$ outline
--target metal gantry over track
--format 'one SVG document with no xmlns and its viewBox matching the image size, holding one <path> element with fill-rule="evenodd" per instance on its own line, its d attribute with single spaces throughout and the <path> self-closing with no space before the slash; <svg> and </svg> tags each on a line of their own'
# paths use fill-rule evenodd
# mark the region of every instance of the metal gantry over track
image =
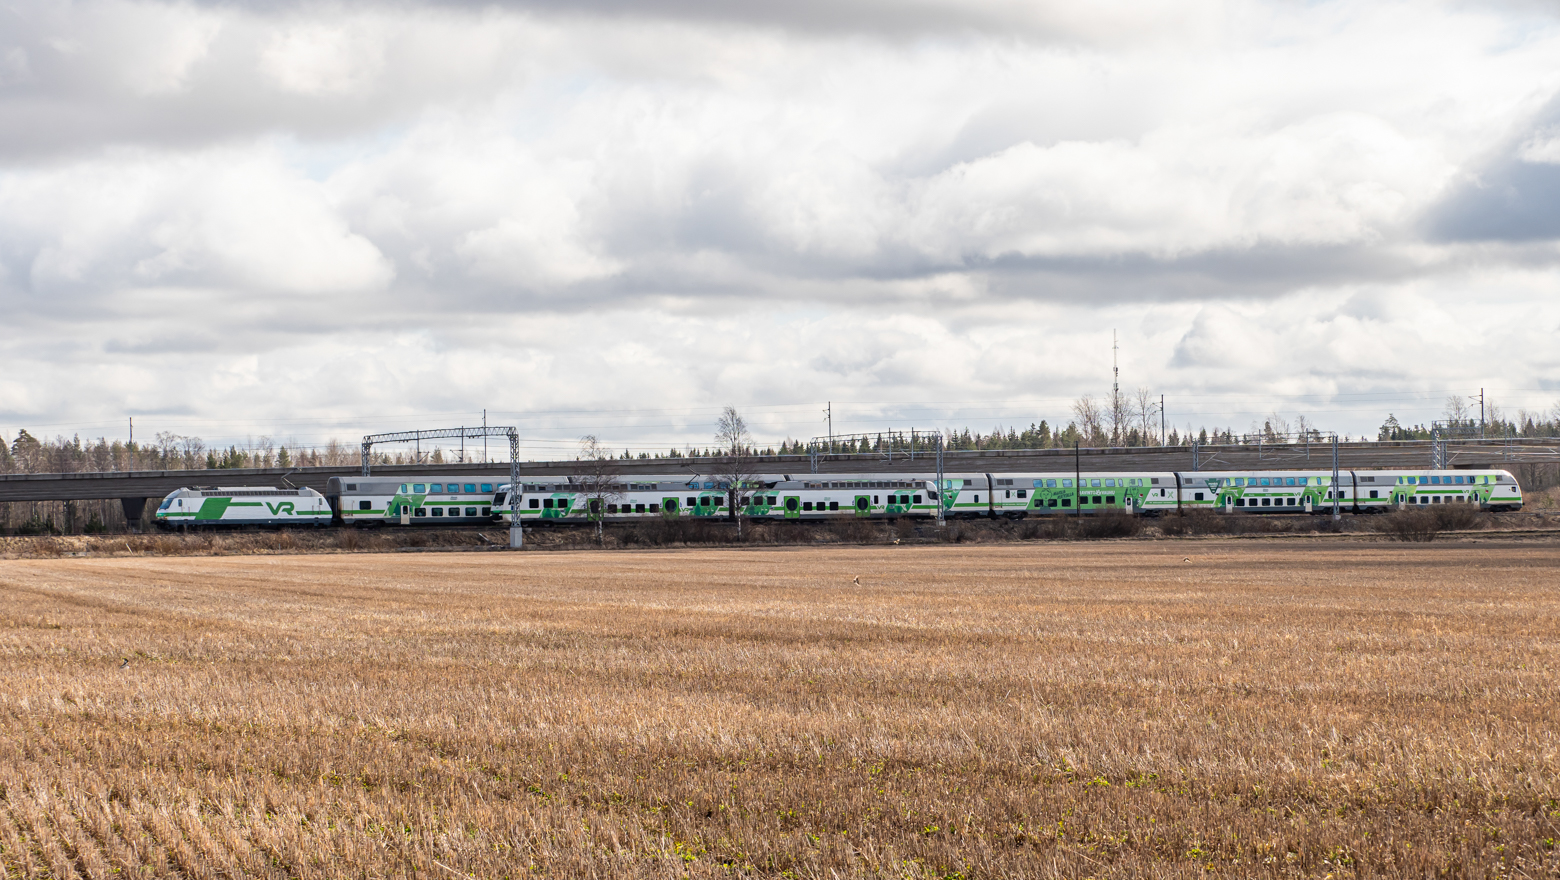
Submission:
<svg viewBox="0 0 1560 880">
<path fill-rule="evenodd" d="M 505 437 L 509 440 L 510 463 L 510 499 L 520 484 L 519 469 L 519 441 L 517 428 L 513 426 L 482 426 L 444 429 L 432 429 L 365 435 L 362 442 L 362 477 L 370 476 L 373 447 L 377 444 L 400 443 L 414 443 L 420 445 L 422 440 L 477 439 L 492 437 Z M 510 526 L 510 548 L 519 550 L 524 543 L 519 515 L 512 515 Z"/>
</svg>

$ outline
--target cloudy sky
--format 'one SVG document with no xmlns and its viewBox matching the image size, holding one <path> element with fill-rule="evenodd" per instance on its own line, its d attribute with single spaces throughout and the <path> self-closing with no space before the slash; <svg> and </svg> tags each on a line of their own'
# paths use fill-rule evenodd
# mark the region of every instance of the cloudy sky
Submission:
<svg viewBox="0 0 1560 880">
<path fill-rule="evenodd" d="M 797 0 L 537 0 L 513 3 L 185 3 L 5 0 L 0 18 L 0 432 L 119 434 L 131 415 L 141 437 L 163 429 L 219 441 L 259 434 L 306 443 L 382 430 L 518 420 L 538 454 L 588 432 L 633 448 L 705 441 L 720 405 L 742 407 L 762 440 L 823 434 L 822 406 L 833 401 L 836 431 L 1065 421 L 1073 397 L 1108 393 L 1115 330 L 1123 385 L 1165 394 L 1171 423 L 1247 426 L 1272 411 L 1350 433 L 1371 432 L 1389 409 L 1407 421 L 1437 418 L 1446 395 L 1487 389 L 1505 407 L 1547 408 L 1560 398 L 1560 16 L 1548 2 L 1168 0 Z"/>
</svg>

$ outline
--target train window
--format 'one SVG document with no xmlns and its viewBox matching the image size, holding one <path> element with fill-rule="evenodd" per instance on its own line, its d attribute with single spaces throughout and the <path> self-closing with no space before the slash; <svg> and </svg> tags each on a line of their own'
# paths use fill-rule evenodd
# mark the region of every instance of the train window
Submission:
<svg viewBox="0 0 1560 880">
<path fill-rule="evenodd" d="M 1104 483 L 1106 487 L 1115 487 L 1117 481 L 1107 478 Z M 1095 485 L 1099 485 L 1096 480 Z"/>
<path fill-rule="evenodd" d="M 367 500 L 359 501 L 359 510 L 371 510 L 371 502 Z"/>
<path fill-rule="evenodd" d="M 549 498 L 550 499 L 543 499 L 542 506 L 547 509 L 551 509 L 553 506 L 553 500 Z"/>
<path fill-rule="evenodd" d="M 974 495 L 974 502 L 978 504 L 980 501 L 980 496 L 981 495 L 978 494 Z"/>
<path fill-rule="evenodd" d="M 438 493 L 442 492 L 443 488 L 443 484 L 434 483 L 430 485 L 430 493 Z"/>
<path fill-rule="evenodd" d="M 616 514 L 618 511 L 618 504 L 607 504 L 607 514 Z"/>
<path fill-rule="evenodd" d="M 1372 489 L 1369 494 L 1369 497 L 1373 499 L 1378 498 L 1378 490 Z"/>
<path fill-rule="evenodd" d="M 1238 487 L 1241 487 L 1245 485 L 1245 481 L 1244 478 L 1233 478 L 1233 484 Z"/>
<path fill-rule="evenodd" d="M 473 517 L 477 515 L 477 508 L 473 507 L 465 508 L 465 515 L 468 517 Z"/>
<path fill-rule="evenodd" d="M 1099 479 L 1092 479 L 1089 484 L 1093 487 L 1099 487 L 1102 485 L 1102 481 Z"/>
<path fill-rule="evenodd" d="M 442 517 L 444 512 L 442 508 L 435 507 L 431 509 L 431 515 L 435 517 Z"/>
<path fill-rule="evenodd" d="M 1042 505 L 1042 499 L 1036 499 L 1037 503 L 1037 506 L 1043 506 L 1051 508 L 1057 507 L 1058 503 L 1057 499 L 1044 500 Z"/>
<path fill-rule="evenodd" d="M 1115 494 L 1104 496 L 1104 503 L 1107 505 L 1115 505 Z"/>
<path fill-rule="evenodd" d="M 476 490 L 476 484 L 463 484 L 463 491 L 466 493 L 474 493 Z"/>
<path fill-rule="evenodd" d="M 1019 489 L 1017 492 L 1017 497 L 1022 499 L 1027 497 L 1027 491 L 1023 489 Z"/>
<path fill-rule="evenodd" d="M 407 484 L 400 484 L 399 489 L 398 488 L 399 493 L 404 494 L 407 492 Z"/>
<path fill-rule="evenodd" d="M 918 494 L 913 495 L 913 499 L 912 503 L 918 505 L 922 503 L 922 495 Z"/>
<path fill-rule="evenodd" d="M 1285 479 L 1285 485 L 1290 486 L 1296 486 L 1296 479 L 1291 477 Z"/>
<path fill-rule="evenodd" d="M 1073 488 L 1073 479 L 1063 479 L 1062 482 L 1064 488 Z"/>
<path fill-rule="evenodd" d="M 1454 483 L 1459 485 L 1464 484 L 1464 477 L 1460 476 L 1457 476 L 1452 479 L 1454 479 Z"/>
<path fill-rule="evenodd" d="M 1068 498 L 1062 498 L 1060 505 L 1061 507 L 1068 508 L 1072 506 L 1072 499 Z"/>
<path fill-rule="evenodd" d="M 1204 492 L 1195 492 L 1194 494 L 1195 500 L 1204 500 Z"/>
<path fill-rule="evenodd" d="M 534 509 L 539 508 L 540 504 L 538 499 L 532 497 L 529 501 L 529 508 Z"/>
<path fill-rule="evenodd" d="M 1101 505 L 1103 502 L 1103 497 L 1097 495 L 1092 497 L 1092 504 L 1097 505 Z"/>
<path fill-rule="evenodd" d="M 1242 497 L 1243 498 L 1235 498 L 1235 506 L 1240 507 L 1245 506 L 1246 499 Z"/>
<path fill-rule="evenodd" d="M 487 483 L 481 483 L 481 491 L 485 493 L 493 491 L 493 484 Z"/>
<path fill-rule="evenodd" d="M 1045 488 L 1057 488 L 1057 481 L 1054 479 L 1047 479 L 1045 482 Z"/>
<path fill-rule="evenodd" d="M 414 509 L 414 516 L 421 517 L 426 516 L 426 512 L 424 508 L 418 508 Z"/>
<path fill-rule="evenodd" d="M 803 510 L 810 511 L 813 509 L 813 503 L 810 501 L 806 501 L 802 503 Z"/>
<path fill-rule="evenodd" d="M 1441 482 L 1441 478 L 1438 476 L 1430 476 L 1430 483 L 1433 485 L 1439 485 Z"/>
</svg>

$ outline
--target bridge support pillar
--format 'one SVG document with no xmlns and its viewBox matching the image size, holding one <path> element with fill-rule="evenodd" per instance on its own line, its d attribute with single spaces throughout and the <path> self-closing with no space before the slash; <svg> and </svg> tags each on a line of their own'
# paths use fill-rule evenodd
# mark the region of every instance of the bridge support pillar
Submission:
<svg viewBox="0 0 1560 880">
<path fill-rule="evenodd" d="M 124 514 L 131 530 L 137 532 L 142 531 L 142 520 L 147 499 L 146 497 L 120 498 Z"/>
</svg>

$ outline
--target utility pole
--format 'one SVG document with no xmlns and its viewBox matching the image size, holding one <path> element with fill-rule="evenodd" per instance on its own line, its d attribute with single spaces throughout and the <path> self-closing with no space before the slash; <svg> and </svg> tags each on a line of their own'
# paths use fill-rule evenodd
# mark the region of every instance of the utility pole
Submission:
<svg viewBox="0 0 1560 880">
<path fill-rule="evenodd" d="M 1480 393 L 1480 440 L 1485 439 L 1485 392 L 1481 386 Z"/>
<path fill-rule="evenodd" d="M 1332 519 L 1336 524 L 1342 520 L 1340 511 L 1341 497 L 1339 455 L 1339 441 L 1338 436 L 1335 432 L 1332 437 L 1332 496 L 1333 504 Z"/>
<path fill-rule="evenodd" d="M 832 401 L 827 402 L 825 411 L 827 426 L 827 432 L 829 440 L 829 451 L 831 455 L 834 451 L 834 445 L 832 427 Z"/>
<path fill-rule="evenodd" d="M 937 441 L 935 453 L 935 468 L 937 487 L 937 512 L 936 527 L 940 530 L 946 528 L 946 519 L 945 510 L 947 505 L 945 496 L 948 488 L 945 476 L 943 435 L 939 432 L 937 436 Z"/>
<path fill-rule="evenodd" d="M 1167 442 L 1165 403 L 1164 395 L 1162 393 L 1160 402 L 1161 422 L 1161 447 L 1165 446 Z"/>
<path fill-rule="evenodd" d="M 1076 516 L 1081 520 L 1082 513 L 1081 508 L 1081 452 L 1079 448 L 1079 441 L 1075 439 L 1075 505 Z"/>
<path fill-rule="evenodd" d="M 488 463 L 487 434 L 486 436 L 487 420 L 485 407 L 483 411 L 483 426 L 484 430 L 483 443 L 483 463 Z"/>
<path fill-rule="evenodd" d="M 128 446 L 133 446 L 133 417 L 129 417 L 129 433 Z M 1481 413 L 1482 411 L 1482 402 L 1481 404 Z"/>
<path fill-rule="evenodd" d="M 1111 405 L 1112 409 L 1112 445 L 1117 445 L 1119 438 L 1122 409 L 1119 388 L 1119 370 L 1117 336 L 1117 331 L 1113 328 L 1113 389 Z"/>
</svg>

